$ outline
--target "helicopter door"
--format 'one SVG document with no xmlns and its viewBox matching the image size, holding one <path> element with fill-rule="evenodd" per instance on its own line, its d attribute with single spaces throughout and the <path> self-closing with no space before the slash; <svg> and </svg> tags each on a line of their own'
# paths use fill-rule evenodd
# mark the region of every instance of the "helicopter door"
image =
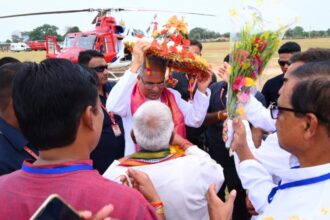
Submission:
<svg viewBox="0 0 330 220">
<path fill-rule="evenodd" d="M 48 36 L 47 34 L 46 39 L 46 56 L 47 58 L 51 58 L 53 57 L 60 52 L 60 48 L 57 42 L 55 37 L 53 36 Z"/>
<path fill-rule="evenodd" d="M 113 36 L 112 34 L 108 34 L 103 36 L 103 46 L 102 50 L 107 62 L 114 62 L 117 58 L 116 59 L 117 51 L 114 44 Z"/>
</svg>

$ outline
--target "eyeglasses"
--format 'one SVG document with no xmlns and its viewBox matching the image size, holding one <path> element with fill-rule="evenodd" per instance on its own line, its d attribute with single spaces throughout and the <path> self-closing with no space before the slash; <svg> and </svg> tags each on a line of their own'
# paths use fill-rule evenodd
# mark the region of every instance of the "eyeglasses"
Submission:
<svg viewBox="0 0 330 220">
<path fill-rule="evenodd" d="M 288 111 L 301 114 L 305 114 L 309 112 L 307 112 L 301 111 L 290 108 L 280 107 L 274 104 L 273 103 L 270 107 L 270 110 L 271 116 L 273 119 L 277 119 L 279 115 L 280 111 Z"/>
<path fill-rule="evenodd" d="M 109 67 L 106 65 L 102 65 L 104 66 L 99 66 L 92 68 L 97 72 L 102 72 Z"/>
<path fill-rule="evenodd" d="M 304 115 L 308 113 L 311 113 L 315 115 L 320 121 L 321 122 L 326 123 L 326 124 L 330 123 L 330 121 L 321 115 L 314 112 L 307 111 L 309 112 L 297 110 L 289 108 L 281 107 L 277 106 L 276 104 L 272 104 L 270 107 L 270 110 L 271 116 L 273 119 L 277 119 L 279 115 L 280 111 L 290 111 L 296 113 L 298 113 Z"/>
<path fill-rule="evenodd" d="M 291 62 L 290 61 L 286 61 L 278 60 L 278 64 L 281 66 L 285 66 L 285 64 L 289 66 L 291 65 Z"/>
<path fill-rule="evenodd" d="M 142 82 L 147 89 L 153 89 L 155 86 L 159 88 L 160 89 L 164 88 L 165 86 L 165 81 L 158 83 L 145 82 L 142 77 L 140 78 Z"/>
</svg>

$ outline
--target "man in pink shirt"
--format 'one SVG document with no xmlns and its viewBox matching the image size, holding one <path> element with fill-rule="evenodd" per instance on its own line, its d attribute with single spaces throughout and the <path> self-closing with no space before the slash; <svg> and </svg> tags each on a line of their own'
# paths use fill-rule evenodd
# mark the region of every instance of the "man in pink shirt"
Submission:
<svg viewBox="0 0 330 220">
<path fill-rule="evenodd" d="M 134 190 L 105 179 L 95 170 L 93 170 L 90 158 L 90 153 L 98 143 L 102 128 L 103 114 L 97 92 L 97 77 L 87 70 L 65 59 L 49 59 L 38 64 L 32 63 L 25 63 L 23 70 L 18 73 L 14 81 L 13 94 L 14 109 L 23 133 L 31 143 L 39 149 L 39 157 L 33 164 L 28 161 L 23 162 L 22 169 L 10 174 L 0 177 L 0 201 L 4 201 L 0 209 L 0 219 L 28 219 L 51 193 L 57 193 L 77 210 L 90 210 L 93 214 L 106 205 L 113 204 L 114 209 L 110 216 L 119 219 L 157 219 L 154 209 L 140 193 Z M 148 197 L 149 202 L 160 201 L 158 196 Z"/>
</svg>

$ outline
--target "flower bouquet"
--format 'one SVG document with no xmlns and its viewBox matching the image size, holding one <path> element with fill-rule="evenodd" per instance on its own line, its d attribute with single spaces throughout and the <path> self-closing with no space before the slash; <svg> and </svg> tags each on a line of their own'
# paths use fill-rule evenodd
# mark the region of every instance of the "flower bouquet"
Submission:
<svg viewBox="0 0 330 220">
<path fill-rule="evenodd" d="M 228 89 L 227 108 L 229 120 L 235 117 L 244 115 L 244 105 L 249 100 L 250 94 L 254 95 L 256 91 L 255 89 L 257 77 L 259 77 L 274 53 L 276 52 L 279 46 L 281 39 L 289 25 L 282 25 L 275 30 L 265 28 L 260 13 L 252 12 L 252 22 L 246 22 L 240 30 L 235 36 L 236 38 L 233 40 L 231 48 L 231 72 L 229 76 Z M 233 129 L 231 125 L 231 120 L 228 121 L 228 139 L 226 143 L 226 147 L 229 148 L 233 137 Z"/>
<path fill-rule="evenodd" d="M 206 60 L 200 56 L 196 55 L 189 51 L 190 41 L 188 38 L 187 24 L 184 22 L 183 18 L 179 20 L 176 16 L 172 16 L 168 21 L 161 30 L 154 30 L 152 37 L 148 38 L 145 37 L 140 40 L 151 42 L 151 47 L 146 51 L 146 55 L 154 55 L 162 58 L 168 61 L 168 66 L 171 72 L 172 69 L 181 72 L 187 73 L 197 77 L 202 80 L 204 78 L 208 76 L 208 64 Z M 134 38 L 124 42 L 126 48 L 132 49 L 134 45 L 138 38 Z"/>
</svg>

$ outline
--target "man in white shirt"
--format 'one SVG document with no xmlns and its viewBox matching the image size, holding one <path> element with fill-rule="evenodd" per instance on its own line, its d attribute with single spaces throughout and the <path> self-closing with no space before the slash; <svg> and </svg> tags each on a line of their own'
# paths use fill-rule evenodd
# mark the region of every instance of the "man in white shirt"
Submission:
<svg viewBox="0 0 330 220">
<path fill-rule="evenodd" d="M 132 135 L 134 139 L 140 147 L 140 151 L 131 155 L 127 158 L 122 159 L 120 164 L 110 166 L 103 176 L 107 178 L 119 181 L 121 175 L 125 174 L 128 167 L 132 167 L 137 170 L 147 173 L 154 185 L 160 197 L 164 204 L 165 215 L 166 219 L 194 219 L 199 220 L 204 219 L 208 219 L 207 202 L 205 196 L 209 187 L 212 183 L 216 183 L 216 191 L 219 190 L 224 180 L 222 167 L 218 164 L 205 152 L 181 137 L 173 133 L 174 126 L 170 109 L 165 104 L 155 101 L 150 101 L 141 105 L 133 117 L 133 126 Z M 183 156 L 176 153 L 172 153 L 168 147 L 171 142 L 174 144 L 180 145 L 185 152 Z"/>
<path fill-rule="evenodd" d="M 271 188 L 267 196 L 268 204 L 262 208 L 263 211 L 258 218 L 262 219 L 266 218 L 275 219 L 330 219 L 330 201 L 329 197 L 330 189 L 330 116 L 329 112 L 330 106 L 330 67 L 330 61 L 314 62 L 306 64 L 298 68 L 289 74 L 281 90 L 278 105 L 271 110 L 273 119 L 277 119 L 276 126 L 278 135 L 279 145 L 285 150 L 297 157 L 300 165 L 298 168 L 286 169 L 275 171 L 276 175 L 280 177 L 281 181 L 279 185 L 274 184 L 271 176 L 267 170 L 255 159 L 248 146 L 245 137 L 244 126 L 239 122 L 234 123 L 236 138 L 232 143 L 232 147 L 238 155 L 240 162 L 238 169 L 243 186 L 249 191 L 249 196 L 252 201 L 254 200 L 253 196 L 260 194 L 265 195 L 266 191 Z"/>
<path fill-rule="evenodd" d="M 178 92 L 172 89 L 165 87 L 165 74 L 167 65 L 167 61 L 161 58 L 154 56 L 149 56 L 145 57 L 144 52 L 150 47 L 150 43 L 144 42 L 137 42 L 133 50 L 133 60 L 131 68 L 125 72 L 124 76 L 121 79 L 113 88 L 111 93 L 108 98 L 106 105 L 107 110 L 119 115 L 122 117 L 125 133 L 125 155 L 131 154 L 137 151 L 138 147 L 133 142 L 130 136 L 132 116 L 141 104 L 149 100 L 159 100 L 169 106 L 171 110 L 176 132 L 185 138 L 185 125 L 188 125 L 192 127 L 200 127 L 202 124 L 208 109 L 210 94 L 208 87 L 211 80 L 211 73 L 206 80 L 198 82 L 198 89 L 195 94 L 192 104 L 183 100 Z"/>
<path fill-rule="evenodd" d="M 269 174 L 271 174 L 275 183 L 277 183 L 281 178 L 277 171 L 299 166 L 299 163 L 295 155 L 293 155 L 289 152 L 282 149 L 278 141 L 278 136 L 275 125 L 276 120 L 271 117 L 270 110 L 263 107 L 254 97 L 250 97 L 250 101 L 246 104 L 245 108 L 247 117 L 247 120 L 255 126 L 261 128 L 266 131 L 273 133 L 268 136 L 258 149 L 253 146 L 252 142 L 248 142 L 254 157 L 262 164 Z M 304 52 L 293 55 L 290 59 L 292 63 L 289 68 L 284 77 L 284 83 L 279 92 L 281 93 L 285 87 L 289 77 L 294 70 L 306 63 L 317 61 L 330 60 L 330 49 L 313 48 Z M 262 213 L 264 209 L 268 204 L 266 196 L 271 189 L 264 184 L 262 190 L 253 194 L 254 191 L 249 192 L 249 197 L 257 212 Z M 240 176 L 246 176 L 246 171 L 242 171 L 239 168 Z M 304 80 L 303 76 L 298 76 L 297 80 Z M 238 168 L 241 166 L 237 164 L 236 167 Z M 290 127 L 287 128 L 289 131 Z"/>
</svg>

